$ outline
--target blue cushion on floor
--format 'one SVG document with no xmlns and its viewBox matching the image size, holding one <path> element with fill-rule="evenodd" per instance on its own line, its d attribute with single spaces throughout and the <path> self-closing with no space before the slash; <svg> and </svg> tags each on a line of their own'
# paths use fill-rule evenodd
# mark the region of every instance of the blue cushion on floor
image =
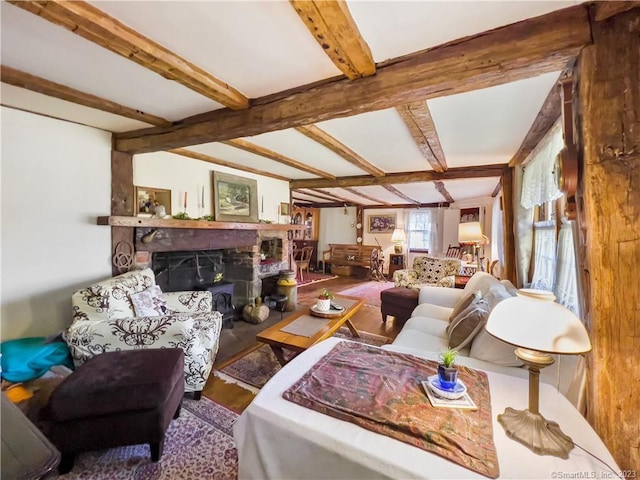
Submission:
<svg viewBox="0 0 640 480">
<path fill-rule="evenodd" d="M 0 344 L 2 374 L 3 378 L 11 382 L 24 382 L 43 376 L 53 365 L 65 365 L 73 370 L 73 362 L 67 345 L 63 342 L 45 343 L 46 337 L 31 337 L 6 341 Z"/>
</svg>

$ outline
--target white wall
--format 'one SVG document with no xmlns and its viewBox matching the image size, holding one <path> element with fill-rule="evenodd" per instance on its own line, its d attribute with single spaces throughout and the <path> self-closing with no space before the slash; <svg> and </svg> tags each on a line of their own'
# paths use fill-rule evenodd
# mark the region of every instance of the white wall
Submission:
<svg viewBox="0 0 640 480">
<path fill-rule="evenodd" d="M 318 241 L 318 262 L 322 257 L 322 251 L 330 249 L 329 244 L 356 244 L 356 207 L 347 207 L 347 215 L 344 214 L 344 207 L 336 207 L 334 208 L 320 208 L 319 236 Z"/>
<path fill-rule="evenodd" d="M 3 107 L 1 111 L 1 245 L 0 336 L 2 340 L 31 336 L 47 336 L 66 327 L 71 321 L 71 294 L 80 287 L 111 275 L 111 228 L 96 225 L 96 217 L 110 213 L 110 171 L 111 133 Z"/>
<path fill-rule="evenodd" d="M 289 203 L 289 187 L 288 182 L 274 179 L 205 162 L 166 152 L 155 152 L 134 156 L 134 185 L 168 189 L 172 190 L 172 215 L 184 211 L 184 193 L 187 192 L 187 212 L 190 217 L 195 218 L 213 214 L 212 171 L 232 174 L 257 180 L 258 210 L 260 219 L 278 222 L 278 207 L 281 202 Z M 204 189 L 204 207 L 201 207 Z"/>
</svg>

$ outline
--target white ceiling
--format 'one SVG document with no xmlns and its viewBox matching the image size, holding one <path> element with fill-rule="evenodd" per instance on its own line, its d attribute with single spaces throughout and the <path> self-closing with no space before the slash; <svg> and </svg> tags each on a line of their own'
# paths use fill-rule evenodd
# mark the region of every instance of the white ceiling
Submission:
<svg viewBox="0 0 640 480">
<path fill-rule="evenodd" d="M 286 0 L 272 1 L 123 1 L 91 2 L 96 7 L 234 87 L 251 99 L 341 75 Z M 1 64 L 171 121 L 222 108 L 222 105 L 18 7 L 1 2 Z M 349 10 L 377 63 L 578 3 L 561 1 L 474 1 L 348 1 Z M 427 101 L 449 168 L 509 162 L 518 149 L 560 72 L 555 72 L 503 85 Z M 395 108 L 319 122 L 317 126 L 385 173 L 415 172 L 432 170 Z M 1 104 L 116 132 L 148 127 L 145 123 L 50 97 L 2 83 Z M 291 128 L 244 139 L 337 177 L 361 176 L 369 173 Z M 244 167 L 261 170 L 294 180 L 319 178 L 314 174 L 220 143 L 209 143 L 187 148 Z M 500 178 L 494 178 L 443 181 L 446 189 L 456 201 L 492 194 Z M 341 188 L 323 188 L 324 192 L 365 206 L 379 203 L 404 204 L 408 201 L 377 185 L 355 188 L 379 202 L 372 201 Z M 399 191 L 421 203 L 436 203 L 445 201 L 432 182 L 393 185 Z M 320 199 L 299 192 L 295 197 L 322 204 Z"/>
</svg>

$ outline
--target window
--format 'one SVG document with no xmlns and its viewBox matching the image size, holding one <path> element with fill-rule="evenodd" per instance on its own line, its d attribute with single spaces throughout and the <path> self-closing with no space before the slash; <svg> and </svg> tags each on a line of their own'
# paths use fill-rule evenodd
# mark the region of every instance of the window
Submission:
<svg viewBox="0 0 640 480">
<path fill-rule="evenodd" d="M 533 229 L 533 250 L 531 254 L 531 262 L 533 270 L 530 287 L 553 291 L 556 296 L 556 301 L 579 315 L 579 300 L 576 257 L 573 236 L 572 224 L 562 217 L 564 197 L 557 187 L 554 172 L 556 157 L 564 145 L 560 121 L 558 121 L 531 154 L 529 163 L 526 164 L 522 182 L 521 207 L 529 211 L 534 210 L 529 218 L 534 220 Z M 519 247 L 522 253 L 526 253 L 530 230 L 523 228 L 518 239 L 521 243 Z M 524 268 L 522 278 L 527 276 Z"/>
<path fill-rule="evenodd" d="M 556 261 L 556 237 L 554 224 L 550 222 L 541 222 L 535 224 L 534 231 L 534 269 L 533 278 L 531 282 L 531 288 L 541 289 L 542 290 L 553 291 L 555 277 Z"/>
<path fill-rule="evenodd" d="M 408 235 L 409 251 L 413 252 L 422 253 L 435 252 L 437 240 L 437 211 L 434 209 L 428 209 L 424 210 L 413 210 L 409 212 L 408 231 Z"/>
</svg>

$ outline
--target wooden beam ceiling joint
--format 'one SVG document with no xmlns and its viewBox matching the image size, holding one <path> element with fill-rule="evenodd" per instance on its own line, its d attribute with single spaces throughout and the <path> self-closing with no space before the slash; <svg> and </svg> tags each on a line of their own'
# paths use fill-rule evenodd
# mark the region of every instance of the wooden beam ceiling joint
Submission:
<svg viewBox="0 0 640 480">
<path fill-rule="evenodd" d="M 12 4 L 64 28 L 94 43 L 159 74 L 165 78 L 175 81 L 192 90 L 233 110 L 249 109 L 249 100 L 237 90 L 190 62 L 110 16 L 89 3 L 81 1 L 50 0 L 46 1 L 32 0 L 7 0 Z"/>
<path fill-rule="evenodd" d="M 222 143 L 248 152 L 257 155 L 264 157 L 296 169 L 327 179 L 335 179 L 335 176 L 325 171 L 315 168 L 303 163 L 261 146 L 242 139 L 233 139 L 235 140 L 223 141 Z"/>
<path fill-rule="evenodd" d="M 359 196 L 363 198 L 373 202 L 377 204 L 390 205 L 390 202 L 387 202 L 374 197 L 363 193 L 356 189 L 351 187 L 342 187 L 346 190 L 354 195 Z"/>
<path fill-rule="evenodd" d="M 361 35 L 346 3 L 342 0 L 290 0 L 291 4 L 325 53 L 345 76 L 351 80 L 373 75 L 376 71 L 375 61 L 367 44 Z"/>
<path fill-rule="evenodd" d="M 419 149 L 434 171 L 441 172 L 447 169 L 444 152 L 440 143 L 434 122 L 428 107 L 426 101 L 420 101 L 396 107 L 397 110 Z"/>
<path fill-rule="evenodd" d="M 369 162 L 345 145 L 315 125 L 295 127 L 297 131 L 327 148 L 355 166 L 376 177 L 380 177 L 385 175 L 384 171 Z"/>
<path fill-rule="evenodd" d="M 12 68 L 4 65 L 1 65 L 0 76 L 2 82 L 11 85 L 84 106 L 157 126 L 169 126 L 173 124 L 166 119 L 142 112 L 90 94 L 82 92 L 66 86 Z"/>
<path fill-rule="evenodd" d="M 406 195 L 402 192 L 393 186 L 391 185 L 383 185 L 381 186 L 395 195 L 406 200 L 411 203 L 418 205 L 420 204 L 420 202 Z"/>
<path fill-rule="evenodd" d="M 454 203 L 455 201 L 451 195 L 446 188 L 443 182 L 441 181 L 435 181 L 434 184 L 436 189 L 443 197 L 446 201 L 450 203 Z"/>
<path fill-rule="evenodd" d="M 335 187 L 339 188 L 378 185 L 389 185 L 442 180 L 447 180 L 469 178 L 501 177 L 505 164 L 494 164 L 481 166 L 452 168 L 444 172 L 424 171 L 393 173 L 389 173 L 383 177 L 361 176 L 354 176 L 340 177 L 333 180 L 321 179 L 310 179 L 292 180 L 290 183 L 290 189 L 311 188 L 330 188 Z"/>
<path fill-rule="evenodd" d="M 191 122 L 186 120 L 181 124 L 163 128 L 157 127 L 116 135 L 115 148 L 120 151 L 141 153 L 257 135 L 261 133 L 303 126 L 331 119 L 394 107 L 408 103 L 490 87 L 550 72 L 563 70 L 591 40 L 591 32 L 586 5 L 577 5 L 468 37 L 437 47 L 406 56 L 377 69 L 377 74 L 352 82 L 347 79 L 338 79 L 289 93 L 280 93 L 271 102 L 263 103 L 258 99 L 248 110 L 233 111 L 229 109 L 214 111 L 198 118 L 205 120 Z"/>
<path fill-rule="evenodd" d="M 238 170 L 256 174 L 284 181 L 290 181 L 287 177 L 282 176 L 261 170 L 241 165 L 204 154 L 186 149 L 181 148 L 169 150 L 168 152 L 191 158 L 213 164 L 224 166 Z"/>
</svg>

